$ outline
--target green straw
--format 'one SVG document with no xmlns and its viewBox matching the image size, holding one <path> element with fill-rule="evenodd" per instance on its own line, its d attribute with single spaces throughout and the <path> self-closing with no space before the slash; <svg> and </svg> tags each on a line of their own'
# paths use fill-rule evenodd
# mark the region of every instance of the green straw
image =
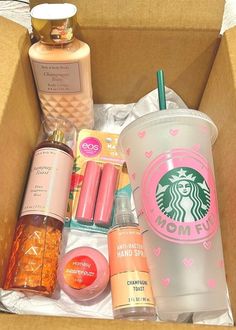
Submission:
<svg viewBox="0 0 236 330">
<path fill-rule="evenodd" d="M 157 78 L 158 88 L 159 106 L 160 110 L 165 110 L 166 108 L 166 101 L 165 90 L 164 73 L 162 69 L 157 71 Z"/>
</svg>

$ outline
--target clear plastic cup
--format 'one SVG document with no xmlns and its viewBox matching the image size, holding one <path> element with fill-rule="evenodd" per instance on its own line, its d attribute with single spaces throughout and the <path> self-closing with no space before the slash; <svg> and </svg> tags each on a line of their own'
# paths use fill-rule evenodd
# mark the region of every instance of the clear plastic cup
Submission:
<svg viewBox="0 0 236 330">
<path fill-rule="evenodd" d="M 153 289 L 159 313 L 179 313 L 223 310 L 227 308 L 227 290 L 225 276 L 215 181 L 212 154 L 212 147 L 218 135 L 216 126 L 208 116 L 196 110 L 182 109 L 176 109 L 150 113 L 134 121 L 123 130 L 118 142 L 127 164 L 130 179 L 137 213 L 143 236 L 151 277 Z"/>
</svg>

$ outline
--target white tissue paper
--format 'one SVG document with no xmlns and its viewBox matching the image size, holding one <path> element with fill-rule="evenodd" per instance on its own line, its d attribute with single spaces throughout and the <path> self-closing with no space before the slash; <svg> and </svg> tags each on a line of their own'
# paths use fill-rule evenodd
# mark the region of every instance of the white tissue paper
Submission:
<svg viewBox="0 0 236 330">
<path fill-rule="evenodd" d="M 220 34 L 223 35 L 225 31 L 235 26 L 236 24 L 236 1 L 234 0 L 226 0 L 225 3 L 223 18 Z"/>
<path fill-rule="evenodd" d="M 10 312 L 18 314 L 52 315 L 61 316 L 80 317 L 113 319 L 111 297 L 109 285 L 104 293 L 95 300 L 92 305 L 90 302 L 80 304 L 76 303 L 69 298 L 63 291 L 57 290 L 54 299 L 41 296 L 25 296 L 23 293 L 11 291 L 0 290 L 0 310 L 4 310 Z M 124 105 L 121 104 L 117 105 L 108 104 L 100 105 L 94 105 L 95 117 L 95 129 L 107 132 L 120 133 L 122 129 L 137 118 L 150 112 L 159 111 L 158 94 L 156 89 L 142 98 L 136 103 Z M 74 229 L 65 229 L 63 233 L 63 251 L 67 252 L 80 246 L 89 246 L 97 249 L 102 252 L 108 260 L 107 241 L 107 237 L 105 234 L 84 232 Z M 186 322 L 202 324 L 233 325 L 233 321 L 230 308 L 226 311 L 218 312 L 210 314 L 206 313 L 168 314 L 168 321 Z M 167 109 L 188 108 L 177 94 L 169 88 L 165 88 Z M 133 200 L 132 201 L 132 210 L 134 210 L 134 216 L 136 216 Z M 156 321 L 161 321 L 158 317 Z"/>
<path fill-rule="evenodd" d="M 136 103 L 126 104 L 128 105 L 119 104 L 111 105 L 113 104 L 96 105 L 94 106 L 95 114 L 95 129 L 107 132 L 115 133 L 119 134 L 127 125 L 136 119 L 148 113 L 159 110 L 158 95 L 157 90 L 152 91 L 142 98 Z M 180 97 L 173 91 L 166 87 L 165 89 L 166 97 L 166 101 L 167 109 L 186 108 L 187 107 Z"/>
</svg>

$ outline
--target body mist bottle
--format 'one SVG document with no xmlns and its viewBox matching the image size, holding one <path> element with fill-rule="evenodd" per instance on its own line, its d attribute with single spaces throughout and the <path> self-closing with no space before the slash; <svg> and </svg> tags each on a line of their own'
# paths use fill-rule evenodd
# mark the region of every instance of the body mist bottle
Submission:
<svg viewBox="0 0 236 330">
<path fill-rule="evenodd" d="M 56 282 L 56 275 L 60 245 L 64 219 L 66 213 L 73 163 L 73 154 L 70 143 L 73 139 L 75 128 L 68 122 L 69 127 L 62 126 L 55 120 L 55 128 L 50 132 L 48 137 L 36 147 L 33 158 L 20 215 L 17 224 L 11 253 L 4 285 L 4 289 L 25 291 L 49 296 L 53 293 Z"/>
<path fill-rule="evenodd" d="M 91 80 L 90 53 L 90 49 L 88 45 L 75 37 L 76 31 L 76 7 L 71 4 L 66 3 L 62 4 L 42 4 L 34 7 L 31 11 L 32 24 L 35 37 L 40 40 L 29 48 L 29 55 L 42 110 L 45 116 L 63 117 L 73 122 L 77 129 L 87 128 L 90 129 L 94 127 L 94 119 Z"/>
<path fill-rule="evenodd" d="M 144 256 L 143 242 L 139 227 L 134 218 L 131 210 L 129 197 L 126 195 L 116 196 L 115 207 L 115 226 L 109 231 L 108 236 L 109 261 L 110 265 L 111 283 L 112 301 L 114 318 L 116 319 L 127 318 L 125 319 L 156 320 L 156 314 L 148 268 L 145 255 Z"/>
</svg>

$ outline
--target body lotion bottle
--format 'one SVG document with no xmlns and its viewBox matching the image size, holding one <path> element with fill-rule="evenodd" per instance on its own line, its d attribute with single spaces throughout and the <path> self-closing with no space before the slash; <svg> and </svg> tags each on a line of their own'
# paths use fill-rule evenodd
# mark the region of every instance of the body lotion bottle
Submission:
<svg viewBox="0 0 236 330">
<path fill-rule="evenodd" d="M 90 50 L 89 46 L 75 37 L 76 31 L 76 16 L 77 8 L 71 4 L 65 3 L 63 4 L 42 4 L 34 7 L 31 11 L 31 16 L 34 35 L 39 41 L 31 46 L 29 50 L 29 55 L 42 110 L 45 116 L 59 117 L 63 117 L 70 121 L 75 125 L 77 129 L 87 128 L 92 129 L 94 125 L 94 119 L 91 80 Z"/>
</svg>

